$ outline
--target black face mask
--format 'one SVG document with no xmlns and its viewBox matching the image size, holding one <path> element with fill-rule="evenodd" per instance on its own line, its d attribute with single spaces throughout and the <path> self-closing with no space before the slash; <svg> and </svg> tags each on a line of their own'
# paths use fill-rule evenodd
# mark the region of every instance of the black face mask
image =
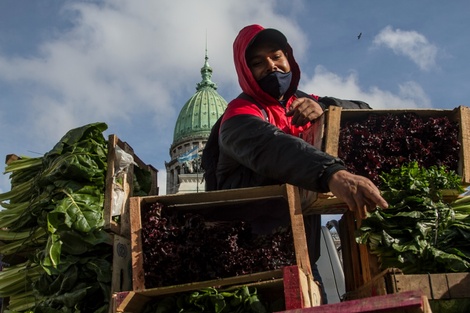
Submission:
<svg viewBox="0 0 470 313">
<path fill-rule="evenodd" d="M 292 77 L 292 72 L 285 73 L 277 71 L 274 71 L 269 74 L 258 81 L 258 83 L 261 89 L 276 99 L 279 99 L 288 89 L 290 85 Z"/>
</svg>

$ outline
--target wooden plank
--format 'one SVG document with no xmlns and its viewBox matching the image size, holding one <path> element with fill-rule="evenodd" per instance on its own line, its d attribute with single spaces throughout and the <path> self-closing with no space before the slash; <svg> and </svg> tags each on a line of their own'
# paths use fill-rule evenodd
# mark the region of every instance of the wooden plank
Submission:
<svg viewBox="0 0 470 313">
<path fill-rule="evenodd" d="M 311 267 L 306 236 L 305 231 L 304 218 L 302 212 L 299 193 L 297 191 L 296 187 L 287 184 L 286 189 L 286 196 L 288 200 L 288 204 L 290 215 L 294 246 L 296 257 L 296 264 L 302 269 L 309 275 L 313 275 Z"/>
<path fill-rule="evenodd" d="M 114 313 L 119 312 L 118 309 L 119 306 L 124 300 L 128 295 L 131 292 L 127 291 L 125 292 L 119 292 L 112 294 L 112 295 L 108 312 L 110 313 Z"/>
<path fill-rule="evenodd" d="M 317 193 L 316 198 L 311 201 L 302 201 L 303 215 L 314 214 L 342 214 L 346 212 L 348 208 L 345 202 L 341 200 L 336 197 L 331 193 Z"/>
<path fill-rule="evenodd" d="M 358 246 L 355 240 L 354 232 L 356 228 L 355 217 L 354 212 L 347 211 L 342 217 L 340 221 L 340 236 L 342 249 L 344 249 L 342 253 L 345 278 L 345 282 L 346 292 L 354 290 L 363 285 L 362 270 L 360 262 L 360 255 Z"/>
<path fill-rule="evenodd" d="M 470 273 L 459 273 L 425 274 L 399 274 L 389 273 L 393 288 L 392 288 L 391 292 L 396 292 L 412 290 L 419 290 L 430 299 L 440 300 L 443 299 L 448 299 L 469 298 L 470 295 L 468 291 L 470 287 Z"/>
<path fill-rule="evenodd" d="M 370 281 L 359 287 L 355 290 L 347 292 L 344 298 L 348 300 L 364 298 L 374 296 L 417 290 L 429 299 L 434 300 L 456 299 L 469 298 L 470 280 L 470 273 L 447 273 L 425 274 L 404 274 L 398 269 L 389 268 L 385 270 Z"/>
<path fill-rule="evenodd" d="M 388 274 L 391 275 L 390 280 L 393 286 L 392 290 L 394 293 L 404 291 L 415 290 L 419 290 L 422 294 L 427 295 L 432 295 L 430 281 L 430 276 L 424 275 L 409 275 L 397 274 L 399 275 L 392 274 Z"/>
<path fill-rule="evenodd" d="M 131 236 L 132 266 L 132 284 L 133 290 L 141 290 L 145 289 L 145 279 L 142 243 L 142 233 L 141 212 L 140 208 L 141 198 L 137 197 L 132 197 L 129 204 L 131 208 L 130 212 L 131 216 L 130 220 L 131 222 L 131 231 L 130 238 Z"/>
<path fill-rule="evenodd" d="M 151 297 L 178 293 L 196 290 L 209 287 L 224 287 L 244 285 L 255 282 L 267 281 L 274 282 L 279 278 L 282 278 L 283 273 L 281 269 L 277 270 L 256 273 L 213 280 L 190 283 L 170 286 L 138 290 L 134 290 L 140 294 Z"/>
<path fill-rule="evenodd" d="M 344 274 L 345 278 L 345 288 L 346 292 L 351 291 L 356 289 L 354 282 L 354 277 L 352 269 L 352 265 L 353 259 L 352 261 L 351 245 L 347 242 L 349 239 L 349 231 L 347 218 L 343 215 L 339 221 L 339 230 L 340 228 L 339 234 L 341 245 L 341 250 L 343 269 Z"/>
<path fill-rule="evenodd" d="M 329 107 L 327 112 L 325 124 L 326 124 L 324 144 L 325 146 L 324 151 L 329 154 L 333 156 L 338 156 L 339 141 L 340 127 L 342 107 Z"/>
<path fill-rule="evenodd" d="M 449 294 L 449 297 L 453 299 L 462 298 L 470 298 L 470 273 L 448 273 L 446 275 Z"/>
<path fill-rule="evenodd" d="M 282 269 L 283 273 L 283 280 L 285 303 L 285 309 L 303 308 L 322 305 L 320 286 L 313 280 L 313 276 L 306 273 L 300 268 L 297 266 L 287 266 Z"/>
<path fill-rule="evenodd" d="M 416 291 L 410 291 L 395 294 L 372 297 L 358 300 L 354 300 L 308 308 L 288 310 L 282 312 L 284 313 L 364 313 L 368 312 L 399 313 L 431 313 L 428 299 L 420 293 Z"/>
<path fill-rule="evenodd" d="M 140 293 L 131 291 L 131 292 L 125 294 L 125 296 L 122 300 L 117 307 L 117 308 L 116 312 L 121 313 L 138 313 L 142 311 L 144 309 L 146 304 L 152 299 L 148 297 L 141 294 Z"/>
<path fill-rule="evenodd" d="M 114 235 L 113 250 L 112 278 L 111 285 L 111 294 L 118 292 L 124 291 L 128 291 L 132 290 L 132 266 L 131 249 L 130 240 L 118 235 Z"/>
<path fill-rule="evenodd" d="M 292 266 L 290 270 L 291 275 L 286 278 L 290 281 L 285 283 L 286 275 L 290 274 L 282 269 L 232 277 L 224 279 L 193 283 L 157 288 L 115 294 L 115 305 L 117 308 L 117 312 L 126 312 L 139 313 L 144 308 L 146 303 L 159 297 L 194 291 L 209 287 L 219 288 L 223 287 L 228 290 L 245 286 L 254 286 L 259 292 L 263 290 L 269 294 L 278 290 L 283 291 L 286 284 L 293 289 L 297 288 L 297 293 L 291 295 L 292 299 L 301 297 L 304 294 L 308 297 L 312 298 L 311 291 L 300 287 L 300 280 L 295 280 L 293 276 L 299 277 L 301 272 L 297 266 Z M 319 297 L 319 289 L 317 289 L 316 297 Z"/>
<path fill-rule="evenodd" d="M 470 107 L 461 106 L 457 109 L 459 113 L 460 123 L 460 130 L 461 154 L 459 166 L 459 172 L 462 177 L 463 182 L 468 185 L 470 182 Z"/>
<path fill-rule="evenodd" d="M 308 296 L 303 293 L 301 287 L 299 283 L 299 269 L 295 266 L 289 266 L 283 268 L 283 277 L 284 287 L 285 305 L 286 309 L 301 308 L 305 308 L 305 302 L 308 301 Z"/>
<path fill-rule="evenodd" d="M 157 202 L 161 203 L 167 207 L 176 207 L 189 208 L 193 207 L 196 209 L 200 207 L 214 206 L 218 206 L 226 204 L 232 204 L 236 202 L 240 203 L 277 197 L 284 197 L 285 193 L 285 185 L 271 185 L 273 186 L 256 187 L 214 191 L 196 193 L 180 194 L 174 194 L 158 196 L 151 196 L 141 197 L 143 203 L 153 203 Z"/>
</svg>

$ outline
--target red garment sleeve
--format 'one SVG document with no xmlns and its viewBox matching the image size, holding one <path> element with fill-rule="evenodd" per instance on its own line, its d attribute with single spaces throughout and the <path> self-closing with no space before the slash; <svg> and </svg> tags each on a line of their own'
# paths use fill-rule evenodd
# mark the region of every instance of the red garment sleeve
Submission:
<svg viewBox="0 0 470 313">
<path fill-rule="evenodd" d="M 230 103 L 225 111 L 222 121 L 222 124 L 228 119 L 234 116 L 241 115 L 251 115 L 261 117 L 259 118 L 264 119 L 264 116 L 260 108 L 255 104 L 245 100 L 235 100 Z"/>
</svg>

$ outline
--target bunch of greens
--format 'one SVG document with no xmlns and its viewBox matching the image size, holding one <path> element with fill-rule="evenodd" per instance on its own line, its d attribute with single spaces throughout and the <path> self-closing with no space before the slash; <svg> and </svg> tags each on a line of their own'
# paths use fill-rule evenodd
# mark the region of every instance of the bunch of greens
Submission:
<svg viewBox="0 0 470 313">
<path fill-rule="evenodd" d="M 7 165 L 4 173 L 10 173 L 11 190 L 0 195 L 0 203 L 4 209 L 0 211 L 0 238 L 5 244 L 0 247 L 0 254 L 15 260 L 14 265 L 6 268 L 0 273 L 0 297 L 9 297 L 9 312 L 106 312 L 110 295 L 111 267 L 112 248 L 109 244 L 109 236 L 102 228 L 104 224 L 103 211 L 105 180 L 107 165 L 107 143 L 102 133 L 108 126 L 103 123 L 95 123 L 71 130 L 43 157 L 33 158 L 23 157 Z"/>
<path fill-rule="evenodd" d="M 382 175 L 383 185 L 382 184 L 383 197 L 389 202 L 389 208 L 384 210 L 380 209 L 372 213 L 364 220 L 356 234 L 356 241 L 361 244 L 367 244 L 371 253 L 377 255 L 382 268 L 399 268 L 405 273 L 427 273 L 466 272 L 470 270 L 470 197 L 463 197 L 447 204 L 441 190 L 452 189 L 459 193 L 463 192 L 460 178 L 454 171 L 448 171 L 442 166 L 421 167 L 415 162 L 411 162 Z"/>
<path fill-rule="evenodd" d="M 201 290 L 164 297 L 156 301 L 149 303 L 145 308 L 143 313 L 172 313 L 176 312 L 183 313 L 209 312 L 220 313 L 234 313 L 238 312 L 242 313 L 264 313 L 268 311 L 265 306 L 260 300 L 256 288 L 243 286 L 232 290 L 219 291 L 214 288 L 206 288 Z"/>
</svg>

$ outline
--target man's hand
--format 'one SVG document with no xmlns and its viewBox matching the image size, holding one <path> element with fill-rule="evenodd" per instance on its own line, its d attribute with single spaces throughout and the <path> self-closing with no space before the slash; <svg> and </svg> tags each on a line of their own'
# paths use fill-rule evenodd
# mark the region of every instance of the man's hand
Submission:
<svg viewBox="0 0 470 313">
<path fill-rule="evenodd" d="M 297 98 L 292 102 L 288 112 L 287 111 L 286 116 L 292 116 L 292 124 L 296 126 L 305 126 L 308 122 L 313 121 L 319 117 L 323 114 L 323 110 L 319 104 L 310 98 L 302 97 L 304 98 Z"/>
<path fill-rule="evenodd" d="M 362 219 L 366 218 L 368 212 L 373 212 L 378 207 L 385 209 L 388 207 L 388 203 L 382 197 L 379 190 L 368 178 L 350 173 L 345 170 L 341 170 L 332 175 L 328 184 L 331 192 L 338 198 L 344 201 L 348 205 L 349 210 L 357 212 L 357 216 Z"/>
</svg>

